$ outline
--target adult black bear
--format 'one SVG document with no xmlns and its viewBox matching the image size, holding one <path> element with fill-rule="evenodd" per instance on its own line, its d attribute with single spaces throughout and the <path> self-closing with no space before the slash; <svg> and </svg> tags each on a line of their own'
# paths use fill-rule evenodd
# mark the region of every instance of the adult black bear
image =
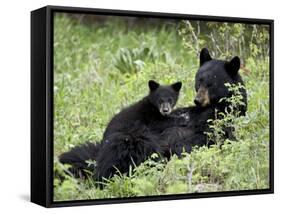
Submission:
<svg viewBox="0 0 281 214">
<path fill-rule="evenodd" d="M 232 96 L 232 94 L 228 89 L 225 84 L 227 83 L 234 84 L 238 84 L 245 85 L 239 73 L 238 72 L 240 68 L 240 61 L 239 57 L 235 56 L 229 61 L 227 61 L 212 59 L 208 51 L 205 47 L 200 54 L 200 67 L 196 75 L 195 80 L 195 88 L 197 93 L 196 97 L 194 101 L 197 106 L 202 107 L 212 106 L 217 108 L 218 110 L 223 111 L 227 108 L 229 104 L 224 102 L 221 102 L 221 98 L 228 97 Z M 240 116 L 245 115 L 247 108 L 247 96 L 245 88 L 240 91 L 243 98 L 243 105 L 240 105 L 238 111 L 240 112 Z"/>
<path fill-rule="evenodd" d="M 236 56 L 229 61 L 213 59 L 211 57 L 208 50 L 205 48 L 201 50 L 200 57 L 200 66 L 195 78 L 195 87 L 197 94 L 194 100 L 196 106 L 187 107 L 187 108 L 176 109 L 171 115 L 175 115 L 188 114 L 190 120 L 187 127 L 182 128 L 180 127 L 167 128 L 162 134 L 162 139 L 166 141 L 166 150 L 169 149 L 169 152 L 180 155 L 184 148 L 185 152 L 190 152 L 193 146 L 202 146 L 213 142 L 208 142 L 205 133 L 210 131 L 207 120 L 215 118 L 215 111 L 224 112 L 227 107 L 230 105 L 220 99 L 232 96 L 232 94 L 225 85 L 227 83 L 244 85 L 243 81 L 238 72 L 240 68 L 240 59 Z M 239 112 L 239 116 L 245 115 L 247 108 L 247 96 L 245 88 L 241 88 L 240 92 L 243 98 L 243 104 L 239 105 L 236 110 Z M 231 127 L 225 127 L 225 138 L 234 139 Z"/>
<path fill-rule="evenodd" d="M 171 118 L 170 114 L 177 101 L 182 84 L 181 82 L 177 82 L 171 85 L 163 86 L 151 79 L 148 84 L 150 90 L 149 95 L 145 97 L 140 101 L 124 109 L 112 118 L 107 127 L 104 133 L 103 139 L 100 144 L 93 144 L 89 143 L 85 145 L 79 146 L 61 155 L 59 159 L 61 163 L 71 164 L 73 167 L 72 171 L 79 175 L 83 173 L 84 169 L 94 171 L 96 180 L 101 180 L 102 177 L 109 178 L 115 173 L 117 169 L 122 173 L 127 172 L 130 166 L 138 165 L 154 153 L 162 153 L 160 144 L 156 138 L 164 130 L 170 127 L 177 126 L 186 125 L 189 119 L 176 115 Z M 96 167 L 89 167 L 85 161 L 90 160 L 96 160 Z"/>
</svg>

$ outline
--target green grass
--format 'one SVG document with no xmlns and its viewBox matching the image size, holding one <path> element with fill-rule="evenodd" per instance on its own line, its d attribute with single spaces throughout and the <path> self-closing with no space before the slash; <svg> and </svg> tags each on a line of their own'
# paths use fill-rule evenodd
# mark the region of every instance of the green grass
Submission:
<svg viewBox="0 0 281 214">
<path fill-rule="evenodd" d="M 85 25 L 64 15 L 56 15 L 55 19 L 54 42 L 54 166 L 55 173 L 54 182 L 54 201 L 155 195 L 182 193 L 225 191 L 252 189 L 263 189 L 269 187 L 269 82 L 268 78 L 269 70 L 269 64 L 267 59 L 256 61 L 250 56 L 245 60 L 247 67 L 251 72 L 243 77 L 245 81 L 249 97 L 247 116 L 236 120 L 236 130 L 237 142 L 228 142 L 220 149 L 216 146 L 210 148 L 202 147 L 180 159 L 174 157 L 168 162 L 164 160 L 160 163 L 156 163 L 151 160 L 145 162 L 127 175 L 117 175 L 109 181 L 104 189 L 97 188 L 94 181 L 90 179 L 86 181 L 73 178 L 70 174 L 66 173 L 67 167 L 60 164 L 57 160 L 57 156 L 86 141 L 99 142 L 110 118 L 121 110 L 125 106 L 137 101 L 148 93 L 147 81 L 152 78 L 162 83 L 183 82 L 183 89 L 177 106 L 190 106 L 193 102 L 194 94 L 194 79 L 198 64 L 197 56 L 184 48 L 183 40 L 174 25 L 162 25 L 158 28 L 148 27 L 144 30 L 140 27 L 133 27 L 129 29 L 122 21 L 116 18 L 111 22 L 107 22 L 103 25 Z M 62 174 L 66 179 L 60 180 Z"/>
</svg>

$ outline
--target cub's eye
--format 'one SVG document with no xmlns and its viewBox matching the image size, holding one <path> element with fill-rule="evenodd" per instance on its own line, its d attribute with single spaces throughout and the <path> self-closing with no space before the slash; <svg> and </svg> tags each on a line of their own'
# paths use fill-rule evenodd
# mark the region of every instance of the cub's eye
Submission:
<svg viewBox="0 0 281 214">
<path fill-rule="evenodd" d="M 207 87 L 211 87 L 212 85 L 212 83 L 207 83 Z"/>
<path fill-rule="evenodd" d="M 172 98 L 168 98 L 168 103 L 172 104 L 171 103 L 173 102 Z"/>
<path fill-rule="evenodd" d="M 158 104 L 162 104 L 164 101 L 161 97 L 158 101 Z"/>
</svg>

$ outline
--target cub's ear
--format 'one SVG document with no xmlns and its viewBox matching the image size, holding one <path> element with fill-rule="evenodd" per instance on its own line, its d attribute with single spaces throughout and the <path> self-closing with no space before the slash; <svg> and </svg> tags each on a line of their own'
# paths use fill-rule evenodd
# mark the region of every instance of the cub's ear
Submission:
<svg viewBox="0 0 281 214">
<path fill-rule="evenodd" d="M 212 60 L 212 59 L 207 48 L 203 48 L 200 53 L 200 66 L 201 66 L 206 62 Z"/>
<path fill-rule="evenodd" d="M 181 82 L 177 82 L 171 85 L 171 87 L 177 92 L 179 92 L 182 86 L 182 83 Z"/>
<path fill-rule="evenodd" d="M 238 75 L 237 74 L 240 68 L 240 60 L 238 56 L 235 56 L 235 57 L 230 60 L 232 61 L 226 62 L 225 67 L 228 73 L 232 76 Z"/>
<path fill-rule="evenodd" d="M 150 91 L 155 91 L 160 85 L 160 84 L 153 80 L 149 80 L 148 84 Z"/>
</svg>

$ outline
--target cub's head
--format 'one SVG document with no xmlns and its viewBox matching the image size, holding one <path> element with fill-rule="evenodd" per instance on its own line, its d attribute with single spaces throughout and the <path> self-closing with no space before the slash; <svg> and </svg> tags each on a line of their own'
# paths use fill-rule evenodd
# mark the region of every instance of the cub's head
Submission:
<svg viewBox="0 0 281 214">
<path fill-rule="evenodd" d="M 150 92 L 148 98 L 151 103 L 156 107 L 163 116 L 166 116 L 170 114 L 178 99 L 180 89 L 181 89 L 182 84 L 181 82 L 177 82 L 173 84 L 169 85 L 165 85 L 163 86 L 151 79 L 148 83 L 149 88 Z"/>
<path fill-rule="evenodd" d="M 241 77 L 238 72 L 240 68 L 240 61 L 239 57 L 235 56 L 229 61 L 227 61 L 212 59 L 207 48 L 202 48 L 200 55 L 200 66 L 195 78 L 195 88 L 197 93 L 194 101 L 197 106 L 204 107 L 211 105 L 215 105 L 218 104 L 221 98 L 232 96 L 231 95 L 224 83 L 236 84 L 241 83 L 243 86 L 244 84 Z M 242 96 L 244 97 L 244 101 L 246 101 L 246 90 L 242 90 Z"/>
</svg>

